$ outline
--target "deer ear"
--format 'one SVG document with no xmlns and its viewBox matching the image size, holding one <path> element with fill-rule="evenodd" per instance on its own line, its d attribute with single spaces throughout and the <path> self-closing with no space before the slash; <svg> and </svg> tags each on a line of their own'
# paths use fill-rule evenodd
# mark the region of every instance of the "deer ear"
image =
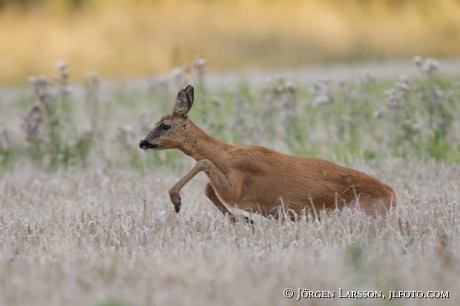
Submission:
<svg viewBox="0 0 460 306">
<path fill-rule="evenodd" d="M 190 102 L 190 108 L 192 107 L 194 100 L 194 88 L 190 85 L 188 85 L 185 89 L 186 92 Z"/>
<path fill-rule="evenodd" d="M 178 94 L 176 99 L 175 104 L 173 111 L 174 114 L 186 116 L 187 115 L 191 108 L 193 104 L 194 98 L 194 90 L 192 86 L 188 85 L 185 89 L 181 89 Z"/>
</svg>

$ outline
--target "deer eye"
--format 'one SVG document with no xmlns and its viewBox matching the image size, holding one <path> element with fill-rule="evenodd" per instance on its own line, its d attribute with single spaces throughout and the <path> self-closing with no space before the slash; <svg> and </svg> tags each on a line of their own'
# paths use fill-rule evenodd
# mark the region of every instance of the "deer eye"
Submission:
<svg viewBox="0 0 460 306">
<path fill-rule="evenodd" d="M 168 130 L 172 127 L 169 125 L 162 125 L 162 129 L 164 130 Z"/>
</svg>

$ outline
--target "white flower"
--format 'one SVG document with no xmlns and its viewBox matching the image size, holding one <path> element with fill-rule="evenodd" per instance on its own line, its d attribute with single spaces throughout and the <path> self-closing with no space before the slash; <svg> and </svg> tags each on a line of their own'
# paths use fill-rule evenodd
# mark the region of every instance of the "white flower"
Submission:
<svg viewBox="0 0 460 306">
<path fill-rule="evenodd" d="M 399 76 L 399 80 L 402 82 L 404 82 L 408 83 L 409 81 L 409 75 L 407 74 L 403 74 Z"/>
<path fill-rule="evenodd" d="M 207 63 L 207 61 L 206 60 L 201 58 L 197 55 L 196 54 L 193 62 L 193 65 L 197 68 L 201 68 L 205 66 Z"/>
<path fill-rule="evenodd" d="M 384 117 L 383 116 L 384 111 L 383 111 L 382 107 L 380 107 L 373 112 L 373 117 L 378 118 Z"/>
<path fill-rule="evenodd" d="M 56 62 L 56 68 L 60 70 L 66 69 L 67 67 L 67 62 L 63 60 L 60 60 Z"/>
<path fill-rule="evenodd" d="M 398 82 L 396 83 L 397 87 L 398 87 L 402 90 L 405 91 L 409 91 L 411 88 L 409 84 L 405 82 Z"/>
<path fill-rule="evenodd" d="M 428 74 L 432 74 L 433 73 L 439 68 L 439 62 L 436 60 L 429 58 L 427 58 L 423 63 L 421 69 Z"/>
<path fill-rule="evenodd" d="M 315 106 L 326 105 L 330 103 L 331 101 L 330 97 L 325 95 L 319 95 L 321 96 L 317 96 L 313 102 L 313 103 Z"/>
<path fill-rule="evenodd" d="M 417 66 L 421 66 L 422 62 L 423 62 L 423 58 L 420 56 L 415 56 L 413 57 L 413 61 Z"/>
</svg>

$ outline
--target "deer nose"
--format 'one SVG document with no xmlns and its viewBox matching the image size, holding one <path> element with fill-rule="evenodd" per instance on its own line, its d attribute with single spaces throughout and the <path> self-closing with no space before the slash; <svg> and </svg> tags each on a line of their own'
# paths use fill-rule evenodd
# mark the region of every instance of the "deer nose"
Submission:
<svg viewBox="0 0 460 306">
<path fill-rule="evenodd" d="M 139 147 L 144 150 L 149 149 L 153 149 L 157 147 L 157 145 L 156 144 L 152 144 L 145 140 L 141 140 L 139 143 Z"/>
</svg>

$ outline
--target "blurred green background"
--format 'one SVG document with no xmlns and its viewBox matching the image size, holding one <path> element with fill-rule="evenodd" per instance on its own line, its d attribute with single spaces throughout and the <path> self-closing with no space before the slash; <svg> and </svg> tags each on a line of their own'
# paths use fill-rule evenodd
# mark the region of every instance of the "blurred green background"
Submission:
<svg viewBox="0 0 460 306">
<path fill-rule="evenodd" d="M 242 69 L 303 67 L 314 63 L 377 60 L 411 57 L 415 55 L 441 57 L 457 57 L 460 53 L 460 0 L 234 0 L 150 0 L 0 0 L 0 84 L 23 83 L 29 75 L 53 72 L 55 61 L 62 59 L 70 62 L 73 78 L 80 80 L 86 71 L 93 69 L 104 77 L 127 78 L 168 71 L 174 66 L 187 64 L 197 54 L 208 60 L 208 68 L 212 70 L 235 70 Z"/>
</svg>

